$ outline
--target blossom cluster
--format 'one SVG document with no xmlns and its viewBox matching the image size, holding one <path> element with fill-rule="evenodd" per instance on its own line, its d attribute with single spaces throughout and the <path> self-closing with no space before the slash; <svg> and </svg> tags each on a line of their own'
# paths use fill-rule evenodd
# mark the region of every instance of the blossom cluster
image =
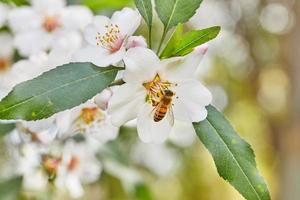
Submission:
<svg viewBox="0 0 300 200">
<path fill-rule="evenodd" d="M 149 168 L 159 175 L 163 175 L 175 165 L 176 155 L 163 144 L 167 139 L 180 146 L 191 144 L 195 135 L 192 123 L 204 120 L 208 114 L 205 107 L 211 103 L 212 97 L 211 93 L 198 79 L 195 74 L 203 56 L 207 50 L 207 45 L 196 47 L 193 52 L 183 57 L 175 57 L 162 60 L 147 44 L 146 39 L 140 35 L 134 35 L 142 22 L 142 18 L 137 10 L 130 8 L 125 8 L 114 13 L 111 18 L 99 15 L 95 16 L 89 9 L 83 6 L 67 6 L 65 0 L 32 0 L 30 6 L 12 7 L 0 3 L 0 26 L 5 26 L 10 31 L 0 32 L 0 98 L 4 97 L 13 87 L 22 82 L 33 78 L 60 65 L 72 62 L 89 62 L 98 67 L 104 67 L 112 65 L 124 68 L 118 73 L 117 78 L 123 80 L 124 84 L 110 87 L 106 89 L 87 102 L 70 110 L 58 113 L 48 119 L 33 122 L 17 121 L 16 127 L 5 139 L 15 163 L 16 169 L 6 169 L 24 177 L 24 185 L 30 189 L 40 189 L 45 187 L 50 179 L 57 187 L 66 188 L 74 198 L 84 195 L 82 184 L 96 182 L 104 168 L 125 181 L 138 182 L 141 178 L 133 172 L 132 178 L 124 177 L 120 171 L 119 166 L 107 161 L 100 162 L 97 156 L 109 141 L 115 140 L 118 136 L 120 127 L 132 124 L 137 127 L 137 132 L 142 143 L 138 143 L 133 149 L 133 159 Z M 162 168 L 158 166 L 156 160 L 165 155 L 173 159 L 161 160 L 162 162 L 167 161 Z"/>
</svg>

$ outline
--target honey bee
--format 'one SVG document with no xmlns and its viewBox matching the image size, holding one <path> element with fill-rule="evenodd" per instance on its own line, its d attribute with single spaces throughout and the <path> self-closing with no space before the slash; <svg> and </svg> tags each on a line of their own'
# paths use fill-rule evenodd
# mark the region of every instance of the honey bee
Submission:
<svg viewBox="0 0 300 200">
<path fill-rule="evenodd" d="M 159 102 L 158 102 L 153 111 L 154 113 L 153 118 L 155 122 L 158 122 L 165 118 L 167 115 L 170 124 L 173 125 L 174 123 L 174 117 L 172 107 L 172 99 L 175 94 L 170 90 L 167 89 L 162 91 L 162 95 Z"/>
</svg>

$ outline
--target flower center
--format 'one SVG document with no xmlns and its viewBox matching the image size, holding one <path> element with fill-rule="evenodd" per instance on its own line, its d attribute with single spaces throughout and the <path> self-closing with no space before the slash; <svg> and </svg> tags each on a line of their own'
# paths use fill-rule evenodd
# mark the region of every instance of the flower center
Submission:
<svg viewBox="0 0 300 200">
<path fill-rule="evenodd" d="M 124 39 L 125 38 L 121 36 L 119 26 L 116 24 L 105 25 L 106 31 L 104 34 L 100 34 L 98 31 L 96 38 L 96 42 L 97 46 L 100 46 L 108 50 L 112 53 L 113 53 L 119 50 L 122 46 Z"/>
<path fill-rule="evenodd" d="M 72 156 L 70 162 L 68 164 L 68 169 L 69 171 L 73 171 L 79 166 L 80 160 L 77 156 Z"/>
<path fill-rule="evenodd" d="M 95 127 L 101 123 L 105 118 L 105 116 L 101 109 L 97 107 L 93 107 L 89 108 L 83 108 L 79 116 L 75 121 L 76 129 L 79 133 L 85 133 L 89 130 Z"/>
<path fill-rule="evenodd" d="M 81 116 L 80 114 L 81 119 L 85 122 L 83 123 L 90 124 L 96 120 L 99 116 L 100 111 L 99 108 L 95 107 L 91 107 L 93 108 L 83 108 L 81 111 Z"/>
<path fill-rule="evenodd" d="M 56 30 L 60 25 L 60 24 L 59 20 L 57 16 L 46 16 L 44 19 L 44 21 L 42 25 L 42 26 L 44 29 L 46 31 L 50 33 Z"/>
<path fill-rule="evenodd" d="M 10 67 L 11 65 L 10 60 L 6 58 L 0 58 L 0 73 L 3 72 L 7 71 Z"/>
<path fill-rule="evenodd" d="M 172 93 L 171 87 L 174 86 L 174 84 L 166 80 L 162 80 L 159 74 L 156 74 L 153 80 L 149 82 L 145 82 L 143 85 L 147 91 L 146 99 L 146 103 L 147 102 L 153 105 L 151 106 L 156 106 L 161 100 L 164 95 L 165 92 L 163 91 L 171 91 Z M 176 86 L 176 83 L 175 85 Z"/>
<path fill-rule="evenodd" d="M 45 170 L 49 175 L 50 176 L 51 176 L 55 175 L 62 160 L 61 157 L 57 157 L 50 155 L 44 155 L 42 159 L 42 164 Z"/>
</svg>

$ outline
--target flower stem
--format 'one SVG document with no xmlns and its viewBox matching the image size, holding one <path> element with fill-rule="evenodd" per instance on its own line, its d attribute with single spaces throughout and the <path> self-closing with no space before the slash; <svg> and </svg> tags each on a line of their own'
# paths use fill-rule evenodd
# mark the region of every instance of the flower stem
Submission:
<svg viewBox="0 0 300 200">
<path fill-rule="evenodd" d="M 148 35 L 149 38 L 148 39 L 149 47 L 151 50 L 152 46 L 152 27 L 149 27 L 149 37 Z"/>
<path fill-rule="evenodd" d="M 162 44 L 166 36 L 167 32 L 168 31 L 164 28 L 163 34 L 160 42 L 159 45 L 157 52 L 158 55 L 161 49 L 162 45 Z"/>
</svg>

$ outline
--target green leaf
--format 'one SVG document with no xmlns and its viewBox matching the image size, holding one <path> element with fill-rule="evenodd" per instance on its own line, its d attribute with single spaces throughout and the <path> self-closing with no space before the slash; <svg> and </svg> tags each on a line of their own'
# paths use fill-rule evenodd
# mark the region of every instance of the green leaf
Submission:
<svg viewBox="0 0 300 200">
<path fill-rule="evenodd" d="M 207 119 L 201 122 L 193 124 L 197 135 L 212 155 L 214 159 L 219 175 L 231 184 L 248 200 L 270 200 L 270 196 L 265 181 L 259 173 L 256 167 L 255 157 L 254 153 L 249 144 L 244 141 L 235 131 L 225 117 L 212 106 L 207 106 L 208 114 Z"/>
<path fill-rule="evenodd" d="M 122 7 L 131 5 L 132 3 L 132 1 L 130 0 L 96 0 L 82 0 L 82 4 L 83 4 L 87 6 L 91 9 L 95 11 L 97 11 L 109 8 L 112 9 L 122 8 Z"/>
<path fill-rule="evenodd" d="M 152 200 L 154 199 L 149 187 L 144 183 L 138 183 L 135 187 L 135 194 L 136 200 Z"/>
<path fill-rule="evenodd" d="M 147 24 L 149 29 L 150 30 L 152 26 L 152 20 L 153 16 L 152 11 L 152 5 L 151 0 L 135 0 L 135 4 L 139 11 L 142 16 Z"/>
<path fill-rule="evenodd" d="M 0 182 L 0 199 L 3 200 L 17 200 L 20 194 L 21 189 L 22 185 L 22 177 L 14 177 L 14 178 L 4 181 Z"/>
<path fill-rule="evenodd" d="M 170 40 L 169 40 L 160 57 L 162 58 L 166 58 L 171 57 L 173 51 L 174 51 L 176 44 L 176 43 L 180 41 L 183 35 L 183 26 L 180 22 L 176 28 L 176 29 L 173 34 Z"/>
<path fill-rule="evenodd" d="M 170 40 L 166 47 L 162 53 L 161 58 L 167 58 L 177 56 L 183 56 L 193 51 L 194 48 L 211 40 L 215 38 L 216 38 L 220 31 L 220 27 L 218 26 L 214 26 L 216 27 L 211 27 L 206 29 L 190 31 L 184 34 L 183 35 L 181 30 L 181 36 L 180 34 L 180 30 L 177 29 Z"/>
<path fill-rule="evenodd" d="M 10 132 L 15 128 L 15 124 L 13 123 L 0 123 L 0 137 L 2 137 L 9 133 Z"/>
<path fill-rule="evenodd" d="M 28 0 L 0 0 L 0 2 L 2 2 L 8 4 L 13 4 L 18 6 L 25 5 L 29 5 L 29 4 Z"/>
<path fill-rule="evenodd" d="M 159 17 L 164 25 L 164 28 L 165 32 L 166 32 L 172 28 L 172 27 L 177 26 L 178 23 L 182 23 L 186 22 L 194 15 L 196 11 L 199 7 L 202 1 L 203 0 L 155 0 L 156 6 L 156 10 L 158 14 Z"/>
<path fill-rule="evenodd" d="M 85 102 L 103 90 L 114 80 L 117 73 L 120 68 L 112 67 L 98 67 L 90 63 L 70 63 L 58 67 L 41 75 L 33 80 L 27 81 L 16 86 L 0 103 L 0 119 L 12 119 L 35 120 L 46 118 L 58 112 L 72 108 Z"/>
</svg>

